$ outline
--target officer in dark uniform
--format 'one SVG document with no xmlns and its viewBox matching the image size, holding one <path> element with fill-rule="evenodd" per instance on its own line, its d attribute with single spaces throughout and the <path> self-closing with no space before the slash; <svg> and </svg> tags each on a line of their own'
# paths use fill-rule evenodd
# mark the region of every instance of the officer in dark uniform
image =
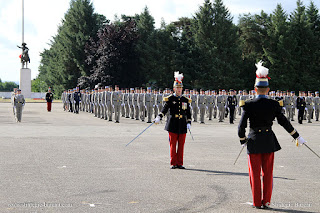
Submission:
<svg viewBox="0 0 320 213">
<path fill-rule="evenodd" d="M 230 124 L 233 124 L 234 121 L 235 109 L 237 105 L 237 98 L 235 94 L 234 95 L 234 90 L 231 89 L 230 92 L 230 94 L 227 99 L 227 106 L 229 109 L 230 113 L 229 118 L 230 120 Z"/>
<path fill-rule="evenodd" d="M 50 112 L 51 112 L 52 103 L 53 99 L 53 95 L 51 91 L 51 89 L 49 86 L 48 92 L 46 94 L 47 107 L 47 111 Z"/>
<path fill-rule="evenodd" d="M 190 104 L 192 100 L 182 95 L 183 86 L 182 82 L 183 74 L 179 74 L 179 72 L 175 72 L 175 80 L 173 85 L 175 93 L 164 98 L 163 100 L 165 103 L 164 107 L 161 112 L 154 121 L 157 125 L 164 116 L 169 111 L 169 115 L 166 123 L 165 130 L 169 131 L 170 152 L 172 169 L 177 169 L 175 168 L 184 169 L 183 165 L 183 159 L 184 147 L 187 130 L 187 128 L 190 129 L 191 123 L 191 111 Z"/>
<path fill-rule="evenodd" d="M 296 101 L 296 105 L 298 110 L 298 120 L 299 124 L 302 124 L 303 119 L 306 106 L 306 101 L 304 96 L 304 92 L 299 92 L 299 96 Z"/>
<path fill-rule="evenodd" d="M 78 88 L 77 86 L 76 91 L 73 95 L 74 97 L 75 111 L 74 113 L 77 113 L 78 115 L 79 111 L 79 104 L 81 100 L 81 95 L 79 91 L 79 86 Z"/>
<path fill-rule="evenodd" d="M 69 89 L 68 97 L 69 107 L 69 112 L 73 112 L 73 108 L 72 105 L 73 105 L 72 101 L 73 97 L 72 99 L 73 94 L 73 90 L 71 89 Z"/>
<path fill-rule="evenodd" d="M 243 112 L 238 129 L 238 135 L 240 138 L 240 142 L 243 146 L 247 145 L 249 173 L 251 187 L 253 199 L 253 207 L 258 208 L 269 208 L 272 193 L 273 181 L 273 174 L 274 152 L 280 150 L 281 148 L 275 135 L 272 129 L 273 121 L 276 117 L 279 124 L 284 127 L 284 128 L 300 145 L 306 142 L 298 133 L 281 111 L 282 108 L 278 101 L 266 98 L 270 89 L 268 81 L 268 69 L 262 66 L 261 60 L 256 66 L 257 66 L 255 89 L 257 93 L 257 97 L 252 100 L 246 101 L 243 106 Z M 247 122 L 248 118 L 250 122 L 250 130 L 247 138 L 244 130 L 247 128 Z M 261 190 L 261 171 L 262 169 L 263 185 Z"/>
</svg>

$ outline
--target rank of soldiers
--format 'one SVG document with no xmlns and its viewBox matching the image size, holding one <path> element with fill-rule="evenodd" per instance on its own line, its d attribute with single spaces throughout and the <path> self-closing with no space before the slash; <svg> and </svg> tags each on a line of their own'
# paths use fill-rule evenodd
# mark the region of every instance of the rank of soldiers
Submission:
<svg viewBox="0 0 320 213">
<path fill-rule="evenodd" d="M 75 113 L 80 111 L 94 114 L 95 117 L 119 123 L 121 117 L 150 122 L 161 112 L 164 105 L 163 98 L 168 96 L 174 92 L 168 88 L 163 91 L 161 89 L 157 90 L 152 90 L 149 86 L 147 89 L 143 88 L 120 89 L 117 85 L 113 88 L 112 86 L 98 87 L 92 90 L 79 90 L 79 88 L 70 89 L 63 92 L 61 98 L 63 102 L 63 110 Z M 237 115 L 241 115 L 242 111 L 241 107 L 245 101 L 255 98 L 255 91 L 235 90 L 201 90 L 199 91 L 195 89 L 192 90 L 184 89 L 184 95 L 192 100 L 191 105 L 190 103 L 193 121 L 204 124 L 206 120 L 218 119 L 219 122 L 224 122 L 227 117 L 230 124 L 233 124 Z M 282 111 L 286 116 L 288 120 L 293 121 L 297 108 L 298 122 L 301 123 L 304 119 L 311 123 L 314 118 L 319 122 L 319 111 L 320 107 L 319 92 L 299 92 L 299 96 L 296 96 L 295 92 L 283 91 L 269 91 L 269 98 L 279 101 L 283 107 Z"/>
</svg>

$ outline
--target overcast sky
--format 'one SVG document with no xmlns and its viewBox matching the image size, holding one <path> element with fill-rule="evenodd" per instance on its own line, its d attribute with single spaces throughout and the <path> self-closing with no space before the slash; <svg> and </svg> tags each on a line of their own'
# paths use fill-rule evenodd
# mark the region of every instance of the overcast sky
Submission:
<svg viewBox="0 0 320 213">
<path fill-rule="evenodd" d="M 36 78 L 40 61 L 40 54 L 45 48 L 49 48 L 48 44 L 50 40 L 57 32 L 57 28 L 69 7 L 69 0 L 25 0 L 25 41 L 30 50 L 29 53 L 31 61 L 28 67 L 31 68 L 32 79 Z M 163 17 L 167 24 L 178 19 L 177 18 L 185 16 L 190 17 L 199 9 L 199 6 L 203 4 L 204 0 L 119 0 L 115 1 L 107 0 L 92 0 L 96 12 L 105 15 L 108 19 L 113 20 L 115 14 L 122 15 L 120 14 L 132 15 L 141 13 L 146 5 L 155 19 L 158 28 Z M 19 56 L 22 52 L 16 45 L 21 45 L 22 41 L 22 14 L 22 0 L 0 0 L 0 78 L 4 81 L 19 81 L 19 71 L 21 67 Z M 290 0 L 224 0 L 224 4 L 229 10 L 234 18 L 234 23 L 238 23 L 239 14 L 247 13 L 258 14 L 263 10 L 270 14 L 276 7 L 277 3 L 280 3 L 288 14 L 292 12 L 296 7 L 296 0 Z M 320 0 L 313 0 L 319 9 L 320 7 Z M 310 5 L 310 0 L 303 0 L 305 6 Z"/>
</svg>

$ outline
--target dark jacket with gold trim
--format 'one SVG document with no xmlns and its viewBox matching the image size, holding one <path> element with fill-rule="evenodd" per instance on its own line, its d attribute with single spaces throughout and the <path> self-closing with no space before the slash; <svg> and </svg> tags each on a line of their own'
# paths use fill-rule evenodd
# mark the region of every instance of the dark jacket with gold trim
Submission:
<svg viewBox="0 0 320 213">
<path fill-rule="evenodd" d="M 46 95 L 46 101 L 48 102 L 52 102 L 53 100 L 53 94 L 51 92 L 47 92 Z"/>
<path fill-rule="evenodd" d="M 247 141 L 247 150 L 248 154 L 253 153 L 268 153 L 275 152 L 281 149 L 277 139 L 272 129 L 273 121 L 276 117 L 278 122 L 292 137 L 296 139 L 299 135 L 298 133 L 291 124 L 281 111 L 282 107 L 281 107 L 279 102 L 274 100 L 261 97 L 259 97 L 252 100 L 246 101 L 243 107 L 243 113 L 238 128 L 238 135 L 240 138 L 240 143 L 243 144 Z M 245 130 L 247 126 L 247 122 L 248 118 L 250 122 L 250 130 L 247 138 L 246 139 Z"/>
<path fill-rule="evenodd" d="M 190 107 L 191 99 L 188 98 L 184 96 L 179 97 L 174 94 L 163 98 L 163 100 L 165 104 L 162 111 L 159 115 L 162 118 L 169 110 L 170 114 L 168 116 L 167 122 L 165 127 L 165 131 L 166 130 L 170 132 L 179 134 L 183 134 L 187 133 L 187 123 L 191 123 L 191 112 Z"/>
<path fill-rule="evenodd" d="M 298 109 L 302 109 L 303 110 L 306 106 L 306 104 L 305 97 L 298 97 L 296 101 L 297 110 Z"/>
</svg>

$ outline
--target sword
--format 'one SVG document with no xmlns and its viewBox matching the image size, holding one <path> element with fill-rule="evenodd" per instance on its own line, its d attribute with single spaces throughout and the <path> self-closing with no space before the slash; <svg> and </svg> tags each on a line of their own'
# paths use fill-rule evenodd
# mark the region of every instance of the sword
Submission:
<svg viewBox="0 0 320 213">
<path fill-rule="evenodd" d="M 237 157 L 234 163 L 234 165 L 235 165 L 242 152 L 244 148 L 247 144 L 248 141 L 247 141 L 241 146 L 243 146 L 240 151 L 240 152 Z"/>
<path fill-rule="evenodd" d="M 151 124 L 146 128 L 138 135 L 126 145 L 126 147 L 131 143 L 137 138 L 150 127 L 154 124 L 154 122 Z"/>
<path fill-rule="evenodd" d="M 194 139 L 192 134 L 189 128 L 189 132 L 191 136 L 193 141 L 194 141 Z"/>
<path fill-rule="evenodd" d="M 314 151 L 305 143 L 302 144 L 304 145 L 312 152 L 319 158 L 320 158 L 320 156 Z M 296 146 L 299 146 L 299 144 L 297 140 L 295 139 L 293 139 L 293 142 L 296 141 Z"/>
<path fill-rule="evenodd" d="M 320 156 L 315 152 L 305 143 L 302 145 L 304 145 L 312 152 L 319 158 L 320 158 Z"/>
</svg>

